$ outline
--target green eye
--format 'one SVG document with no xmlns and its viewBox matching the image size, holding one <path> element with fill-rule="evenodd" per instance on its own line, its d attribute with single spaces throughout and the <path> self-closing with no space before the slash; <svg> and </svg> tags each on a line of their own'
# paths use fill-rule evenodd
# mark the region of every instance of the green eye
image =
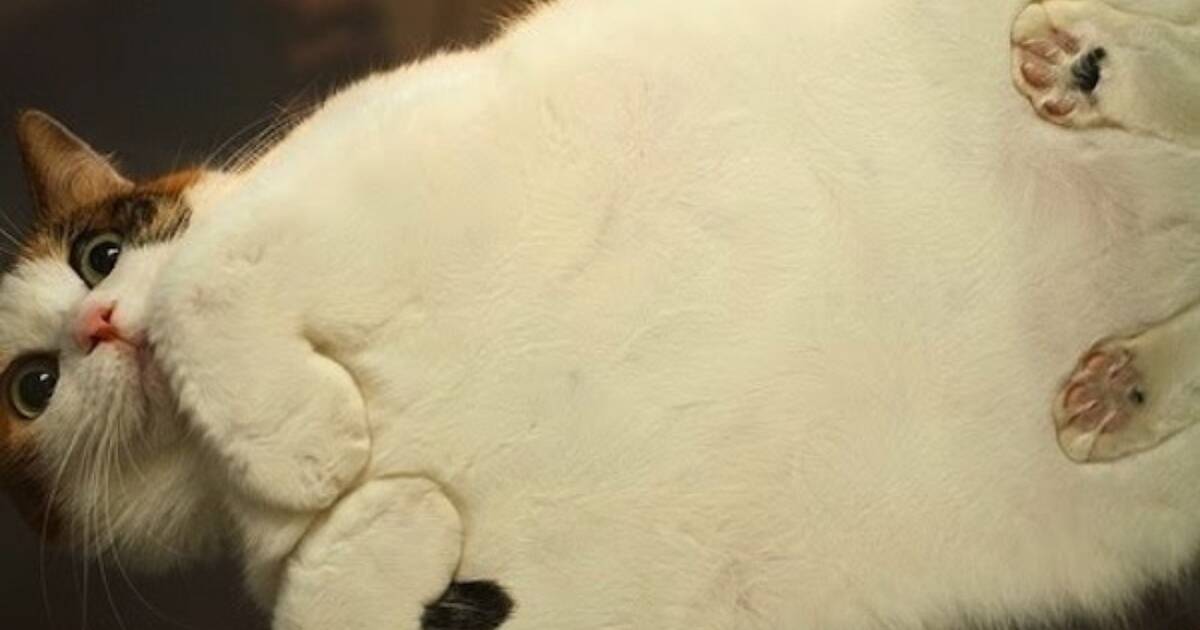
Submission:
<svg viewBox="0 0 1200 630">
<path fill-rule="evenodd" d="M 18 415 L 27 420 L 34 420 L 43 413 L 48 406 L 54 393 L 58 379 L 58 366 L 56 358 L 46 355 L 32 355 L 18 360 L 10 372 L 11 376 L 8 380 L 8 394 L 11 407 Z"/>
<path fill-rule="evenodd" d="M 77 238 L 72 247 L 70 263 L 72 267 L 89 288 L 95 287 L 114 270 L 121 253 L 124 239 L 121 235 L 114 232 L 101 232 L 99 233 L 86 233 Z"/>
</svg>

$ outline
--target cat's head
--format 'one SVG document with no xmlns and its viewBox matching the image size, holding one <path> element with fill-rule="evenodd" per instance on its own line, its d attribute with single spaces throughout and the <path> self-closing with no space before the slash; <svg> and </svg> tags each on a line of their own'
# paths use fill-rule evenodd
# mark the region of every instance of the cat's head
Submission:
<svg viewBox="0 0 1200 630">
<path fill-rule="evenodd" d="M 200 456 L 189 444 L 187 431 L 144 337 L 146 295 L 156 275 L 190 222 L 187 191 L 207 174 L 190 170 L 139 184 L 126 179 L 102 156 L 47 115 L 28 111 L 18 118 L 18 138 L 35 209 L 35 222 L 9 271 L 0 280 L 0 480 L 26 518 L 49 537 L 58 537 L 90 554 L 119 553 L 122 560 L 152 567 L 177 562 L 209 549 L 221 531 L 220 509 L 207 490 Z"/>
</svg>

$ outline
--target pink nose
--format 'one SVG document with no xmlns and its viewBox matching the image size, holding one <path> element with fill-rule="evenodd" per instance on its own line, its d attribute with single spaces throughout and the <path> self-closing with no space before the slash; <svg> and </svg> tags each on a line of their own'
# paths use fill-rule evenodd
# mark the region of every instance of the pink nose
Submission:
<svg viewBox="0 0 1200 630">
<path fill-rule="evenodd" d="M 75 338 L 80 348 L 88 353 L 101 343 L 121 338 L 119 331 L 111 321 L 114 309 L 114 304 L 98 304 L 88 306 L 81 315 L 76 328 Z"/>
</svg>

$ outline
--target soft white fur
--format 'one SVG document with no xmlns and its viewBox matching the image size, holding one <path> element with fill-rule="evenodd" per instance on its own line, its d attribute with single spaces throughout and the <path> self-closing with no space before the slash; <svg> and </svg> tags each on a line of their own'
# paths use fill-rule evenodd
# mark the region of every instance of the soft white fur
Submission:
<svg viewBox="0 0 1200 630">
<path fill-rule="evenodd" d="M 1010 27 L 1023 1 L 566 0 L 542 10 L 481 50 L 449 54 L 363 81 L 338 95 L 248 173 L 194 189 L 195 222 L 150 288 L 144 318 L 192 431 L 171 444 L 205 443 L 170 490 L 182 507 L 221 500 L 259 600 L 275 608 L 277 628 L 417 628 L 420 609 L 454 578 L 496 580 L 517 600 L 506 630 L 732 628 L 841 630 L 957 626 L 963 617 L 1041 616 L 1067 610 L 1116 611 L 1153 580 L 1171 578 L 1200 545 L 1200 432 L 1184 432 L 1153 451 L 1106 466 L 1076 466 L 1058 450 L 1050 410 L 1058 386 L 1082 350 L 1098 337 L 1160 319 L 1200 295 L 1200 154 L 1182 143 L 1121 129 L 1068 130 L 1040 121 L 1010 82 Z M 154 532 L 182 540 L 221 529 L 220 518 Z M 1195 1 L 1146 5 L 1187 15 Z"/>
<path fill-rule="evenodd" d="M 1200 149 L 1200 74 L 1194 70 L 1200 66 L 1200 2 L 1171 0 L 1111 0 L 1107 3 L 1085 0 L 1055 0 L 1034 3 L 1019 14 L 1012 31 L 1014 44 L 1037 42 L 1043 52 L 1055 50 L 1049 57 L 1025 54 L 1014 54 L 1014 75 L 1018 86 L 1038 111 L 1054 122 L 1074 127 L 1119 126 L 1134 132 L 1149 134 Z M 1082 94 L 1071 73 L 1076 59 L 1098 47 L 1105 49 L 1101 80 L 1093 95 Z M 1023 64 L 1032 63 L 1042 67 L 1054 78 L 1047 86 L 1031 85 L 1021 71 Z M 1064 99 L 1074 104 L 1072 111 L 1062 117 L 1046 113 L 1046 102 Z M 1062 50 L 1059 45 L 1064 35 L 1075 43 L 1075 50 Z"/>
</svg>

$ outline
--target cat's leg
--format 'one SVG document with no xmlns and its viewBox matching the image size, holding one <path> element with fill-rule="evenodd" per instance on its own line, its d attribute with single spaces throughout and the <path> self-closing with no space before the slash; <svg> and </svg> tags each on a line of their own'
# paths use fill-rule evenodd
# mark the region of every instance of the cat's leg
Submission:
<svg viewBox="0 0 1200 630">
<path fill-rule="evenodd" d="M 457 511 L 434 483 L 418 478 L 397 478 L 372 481 L 340 500 L 327 519 L 319 523 L 301 543 L 285 567 L 272 625 L 277 630 L 375 630 L 383 628 L 395 630 L 419 630 L 427 605 L 434 603 L 448 589 L 460 560 L 462 527 Z"/>
<path fill-rule="evenodd" d="M 300 513 L 312 513 L 328 507 L 362 475 L 369 458 L 370 444 L 365 403 L 353 375 L 314 340 L 304 318 L 311 309 L 310 294 L 326 289 L 297 270 L 296 251 L 304 249 L 275 217 L 232 217 L 196 229 L 195 235 L 163 271 L 152 295 L 148 331 L 156 358 L 169 377 L 180 406 L 196 430 L 217 456 L 230 485 L 254 504 Z M 295 221 L 292 226 L 311 231 Z"/>
<path fill-rule="evenodd" d="M 1149 449 L 1200 420 L 1200 309 L 1197 305 L 1135 336 L 1107 340 L 1098 344 L 1084 356 L 1056 399 L 1054 415 L 1059 444 L 1071 459 L 1080 462 L 1110 461 Z"/>
<path fill-rule="evenodd" d="M 1039 115 L 1054 123 L 1070 127 L 1114 126 L 1191 146 L 1200 146 L 1200 26 L 1195 19 L 1196 11 L 1172 10 L 1174 3 L 1145 4 L 1141 10 L 1119 9 L 1098 0 L 1046 0 L 1032 4 L 1020 13 L 1012 29 L 1012 72 L 1018 90 L 1027 97 Z"/>
</svg>

